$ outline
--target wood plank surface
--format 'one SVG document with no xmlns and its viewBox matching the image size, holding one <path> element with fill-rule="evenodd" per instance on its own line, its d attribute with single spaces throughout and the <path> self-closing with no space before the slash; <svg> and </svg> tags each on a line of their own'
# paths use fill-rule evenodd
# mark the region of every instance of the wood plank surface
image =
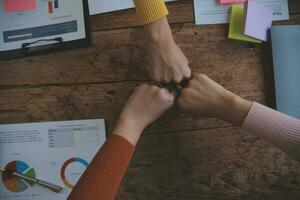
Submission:
<svg viewBox="0 0 300 200">
<path fill-rule="evenodd" d="M 139 83 L 134 82 L 128 83 L 102 84 L 95 84 L 64 86 L 28 87 L 24 87 L 9 89 L 2 89 L 0 95 L 0 121 L 3 123 L 14 123 L 61 120 L 87 119 L 102 118 L 106 120 L 108 133 L 113 130 L 111 129 L 116 122 L 120 113 L 124 103 L 132 91 Z M 202 129 L 232 126 L 218 120 L 205 118 L 194 120 L 189 117 L 178 109 L 174 108 L 162 118 L 155 123 L 146 131 L 150 133 L 157 132 L 176 131 Z M 263 97 L 265 92 L 262 85 L 252 84 L 250 89 L 250 84 L 239 84 L 239 82 L 233 83 L 227 82 L 234 87 L 233 90 L 246 98 L 258 101 L 264 101 Z"/>
<path fill-rule="evenodd" d="M 198 199 L 227 200 L 296 200 L 300 199 L 300 164 L 290 159 L 286 155 L 255 136 L 224 122 L 210 118 L 192 119 L 175 107 L 146 130 L 139 143 L 120 190 L 117 199 L 124 200 L 138 199 L 147 200 L 194 200 Z M 111 132 L 124 104 L 134 87 L 150 80 L 146 69 L 148 56 L 142 28 L 138 28 L 139 24 L 134 9 L 90 17 L 92 36 L 92 43 L 90 47 L 0 62 L 0 123 L 12 123 L 101 118 L 106 120 L 107 132 Z M 228 25 L 195 26 L 192 0 L 180 0 L 168 5 L 170 13 L 169 18 L 176 41 L 188 58 L 193 72 L 205 73 L 228 89 L 248 99 L 260 102 L 274 107 L 274 92 L 271 49 L 270 44 L 254 45 L 227 39 Z M 289 0 L 291 21 L 277 22 L 274 24 L 300 24 L 300 0 Z"/>
<path fill-rule="evenodd" d="M 131 81 L 140 81 L 149 80 L 148 74 L 146 70 L 148 56 L 143 31 L 140 29 L 125 29 L 123 30 L 102 31 L 93 33 L 93 44 L 88 48 L 65 51 L 8 61 L 0 62 L 0 71 L 1 77 L 0 82 L 0 86 L 27 85 L 64 84 L 99 83 Z M 197 26 L 188 22 L 188 24 L 178 24 L 173 26 L 174 36 L 178 45 L 180 46 L 190 60 L 190 65 L 193 71 L 199 71 L 208 74 L 220 82 L 221 76 L 234 76 L 248 71 L 252 77 L 257 77 L 261 72 L 264 64 L 261 58 L 265 58 L 264 50 L 268 47 L 264 45 L 250 46 L 246 43 L 233 40 L 228 40 L 226 36 L 227 26 L 219 25 Z M 267 63 L 271 63 L 272 59 L 270 57 Z M 270 47 L 267 51 L 271 51 Z"/>
<path fill-rule="evenodd" d="M 147 43 L 144 39 L 144 34 L 142 29 L 131 28 L 126 29 L 92 32 L 93 41 L 90 47 L 30 57 L 7 61 L 0 62 L 0 87 L 18 85 L 70 84 L 119 82 L 122 81 L 140 81 L 149 80 L 148 74 L 145 68 L 147 65 Z M 176 41 L 190 60 L 191 64 L 191 68 L 195 71 L 201 71 L 205 73 L 209 73 L 209 67 L 228 69 L 232 67 L 232 60 L 239 65 L 244 66 L 250 63 L 253 68 L 263 68 L 261 61 L 264 60 L 264 65 L 272 66 L 272 58 L 265 59 L 265 51 L 271 52 L 271 48 L 266 44 L 254 46 L 250 46 L 241 42 L 227 39 L 228 25 L 217 25 L 197 26 L 191 23 L 174 24 L 172 27 Z M 300 24 L 300 14 L 298 15 L 291 15 L 291 20 L 287 22 L 276 22 L 276 24 Z M 205 65 L 198 63 L 202 63 L 205 59 Z"/>
<path fill-rule="evenodd" d="M 239 199 L 246 200 L 295 200 L 299 199 L 300 193 L 299 187 L 300 173 L 299 163 L 290 160 L 286 155 L 272 147 L 268 144 L 252 135 L 242 131 L 238 128 L 220 128 L 200 131 L 190 131 L 184 132 L 147 135 L 143 137 L 138 145 L 134 158 L 131 163 L 123 184 L 117 199 L 124 200 L 138 199 L 149 200 L 170 200 L 174 199 L 187 200 L 197 200 L 201 199 L 210 200 L 235 200 Z"/>
</svg>

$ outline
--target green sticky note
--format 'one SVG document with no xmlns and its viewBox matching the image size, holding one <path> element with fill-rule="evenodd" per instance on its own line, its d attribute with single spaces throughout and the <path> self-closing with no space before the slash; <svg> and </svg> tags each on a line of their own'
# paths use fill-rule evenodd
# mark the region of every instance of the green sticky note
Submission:
<svg viewBox="0 0 300 200">
<path fill-rule="evenodd" d="M 228 38 L 230 39 L 234 39 L 249 42 L 257 43 L 261 43 L 262 41 L 248 36 L 244 35 L 244 6 L 242 5 L 233 5 L 232 7 L 231 14 L 229 31 Z"/>
</svg>

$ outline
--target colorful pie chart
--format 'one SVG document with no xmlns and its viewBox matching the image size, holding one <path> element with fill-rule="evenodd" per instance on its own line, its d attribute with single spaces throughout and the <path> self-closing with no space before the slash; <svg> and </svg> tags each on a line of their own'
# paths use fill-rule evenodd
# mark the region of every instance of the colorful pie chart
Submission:
<svg viewBox="0 0 300 200">
<path fill-rule="evenodd" d="M 68 167 L 74 164 L 80 164 L 84 166 L 85 167 L 89 166 L 88 165 L 88 162 L 83 159 L 79 158 L 75 158 L 77 157 L 69 159 L 66 161 L 65 161 L 61 168 L 61 178 L 63 182 L 68 188 L 73 189 L 75 185 L 75 183 L 70 183 L 70 182 L 67 178 L 66 174 L 68 173 L 67 170 Z"/>
<path fill-rule="evenodd" d="M 34 184 L 33 182 L 21 179 L 8 173 L 3 173 L 2 176 L 2 180 L 5 187 L 10 191 L 15 193 L 19 193 L 24 191 L 33 186 Z M 36 178 L 36 174 L 34 168 L 30 167 L 27 163 L 17 160 L 19 161 L 12 161 L 8 163 L 5 167 L 6 170 L 11 171 L 18 172 L 18 173 L 26 175 L 33 178 Z"/>
</svg>

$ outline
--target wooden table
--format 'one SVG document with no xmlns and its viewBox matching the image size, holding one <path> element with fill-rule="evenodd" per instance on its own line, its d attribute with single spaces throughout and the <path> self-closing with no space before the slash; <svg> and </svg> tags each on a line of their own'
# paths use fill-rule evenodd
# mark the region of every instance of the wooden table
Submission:
<svg viewBox="0 0 300 200">
<path fill-rule="evenodd" d="M 146 130 L 137 147 L 136 151 L 118 195 L 118 199 L 126 200 L 131 199 L 153 200 L 160 199 L 182 199 L 186 200 L 199 199 L 241 199 L 248 200 L 252 199 L 275 200 L 280 199 L 293 200 L 300 199 L 300 165 L 275 148 L 251 134 L 244 132 L 239 128 L 215 119 L 203 118 L 194 120 L 175 108 Z M 108 132 L 111 131 L 127 98 L 135 86 L 149 80 L 148 74 L 145 68 L 147 64 L 147 51 L 142 28 L 138 27 L 138 20 L 133 10 L 90 17 L 93 41 L 91 47 L 8 61 L 0 62 L 0 123 L 11 123 L 100 118 L 106 119 Z M 176 41 L 183 50 L 189 59 L 192 70 L 204 73 L 234 92 L 248 99 L 274 106 L 274 92 L 271 51 L 269 45 L 265 44 L 254 47 L 242 42 L 228 40 L 226 36 L 228 29 L 227 25 L 195 26 L 194 21 L 192 0 L 169 4 L 170 20 Z M 300 23 L 300 0 L 290 0 L 291 21 L 282 23 Z"/>
</svg>

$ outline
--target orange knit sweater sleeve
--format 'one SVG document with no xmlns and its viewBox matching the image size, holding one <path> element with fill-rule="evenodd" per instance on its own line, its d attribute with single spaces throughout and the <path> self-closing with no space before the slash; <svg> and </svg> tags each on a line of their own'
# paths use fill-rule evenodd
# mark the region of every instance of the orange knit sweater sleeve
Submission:
<svg viewBox="0 0 300 200">
<path fill-rule="evenodd" d="M 77 183 L 75 187 L 68 198 L 68 200 L 110 200 L 114 199 L 126 170 L 130 160 L 134 152 L 135 148 L 132 144 L 122 137 L 114 134 L 111 134 L 107 139 L 105 143 L 96 155 L 82 176 Z"/>
</svg>

